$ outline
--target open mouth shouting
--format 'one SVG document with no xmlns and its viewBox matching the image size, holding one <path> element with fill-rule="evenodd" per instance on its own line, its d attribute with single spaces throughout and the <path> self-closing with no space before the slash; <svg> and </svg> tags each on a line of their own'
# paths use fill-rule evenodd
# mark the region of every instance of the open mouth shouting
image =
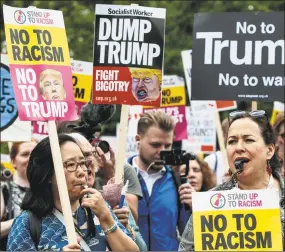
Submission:
<svg viewBox="0 0 285 252">
<path fill-rule="evenodd" d="M 147 90 L 144 88 L 139 88 L 136 93 L 137 95 L 138 100 L 143 100 L 147 98 L 148 94 L 147 95 Z"/>
</svg>

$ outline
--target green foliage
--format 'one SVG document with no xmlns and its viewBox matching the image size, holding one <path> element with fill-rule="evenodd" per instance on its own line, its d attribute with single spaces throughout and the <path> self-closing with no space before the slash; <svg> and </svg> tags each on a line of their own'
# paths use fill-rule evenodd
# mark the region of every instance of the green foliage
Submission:
<svg viewBox="0 0 285 252">
<path fill-rule="evenodd" d="M 9 154 L 9 152 L 8 143 L 6 142 L 4 143 L 0 143 L 0 153 L 5 154 Z"/>
<path fill-rule="evenodd" d="M 284 1 L 250 1 L 246 0 L 242 1 L 203 1 L 199 0 L 187 1 L 157 1 L 153 0 L 143 1 L 138 1 L 96 0 L 96 4 L 108 4 L 127 5 L 132 3 L 150 7 L 166 8 L 166 24 L 164 60 L 164 74 L 175 74 L 184 77 L 184 73 L 181 56 L 181 51 L 191 49 L 192 45 L 192 38 L 194 17 L 195 13 L 204 12 L 234 12 L 257 11 L 263 11 L 267 12 L 274 11 L 284 11 Z M 95 0 L 67 1 L 43 1 L 39 0 L 31 1 L 22 1 L 2 0 L 2 3 L 12 6 L 22 7 L 35 6 L 39 8 L 44 8 L 48 9 L 61 10 L 63 13 L 71 57 L 77 60 L 89 61 L 93 60 L 94 19 Z M 5 40 L 3 24 L 3 17 L 1 14 L 1 25 L 0 29 L 1 35 L 1 41 Z M 268 105 L 261 103 L 258 108 L 265 108 L 271 111 L 272 104 Z M 115 122 L 108 125 L 114 128 Z M 115 118 L 118 120 L 119 116 L 116 114 Z M 104 129 L 108 132 L 108 126 Z"/>
</svg>

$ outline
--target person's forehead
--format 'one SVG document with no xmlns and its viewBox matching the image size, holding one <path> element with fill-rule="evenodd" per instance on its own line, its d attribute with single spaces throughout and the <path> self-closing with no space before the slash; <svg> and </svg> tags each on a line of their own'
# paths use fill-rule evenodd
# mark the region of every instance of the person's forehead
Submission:
<svg viewBox="0 0 285 252">
<path fill-rule="evenodd" d="M 65 160 L 67 159 L 80 157 L 84 157 L 82 152 L 78 145 L 77 144 L 70 141 L 69 141 L 65 143 L 61 146 L 61 152 L 63 161 L 65 158 Z"/>
<path fill-rule="evenodd" d="M 234 121 L 231 125 L 229 129 L 228 136 L 235 135 L 250 135 L 261 136 L 261 132 L 258 124 L 249 118 L 241 118 L 243 119 L 238 119 Z"/>
<path fill-rule="evenodd" d="M 174 133 L 174 131 L 173 130 L 168 132 L 165 131 L 161 129 L 157 126 L 155 126 L 155 125 L 148 128 L 143 137 L 146 137 L 154 139 L 164 137 L 172 137 Z"/>
<path fill-rule="evenodd" d="M 51 74 L 53 73 L 49 74 L 46 74 L 48 75 L 44 76 L 43 80 L 51 78 L 56 79 L 61 79 L 60 76 L 59 76 L 55 74 Z"/>
<path fill-rule="evenodd" d="M 83 142 L 85 143 L 81 143 L 80 146 L 81 150 L 84 152 L 92 152 L 93 150 L 92 145 L 88 142 Z"/>
<path fill-rule="evenodd" d="M 19 152 L 20 152 L 33 149 L 36 145 L 36 143 L 34 142 L 25 142 L 21 144 L 20 144 L 19 148 Z"/>
</svg>

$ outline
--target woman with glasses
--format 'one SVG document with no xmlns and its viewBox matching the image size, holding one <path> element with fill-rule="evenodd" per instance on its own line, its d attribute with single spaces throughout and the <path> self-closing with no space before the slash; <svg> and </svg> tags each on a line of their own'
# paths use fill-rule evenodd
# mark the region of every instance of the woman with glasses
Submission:
<svg viewBox="0 0 285 252">
<path fill-rule="evenodd" d="M 220 185 L 213 189 L 214 191 L 227 190 L 246 190 L 269 189 L 273 188 L 279 191 L 280 199 L 281 219 L 283 246 L 283 250 L 285 250 L 284 241 L 284 182 L 282 179 L 280 169 L 280 163 L 277 154 L 275 151 L 275 137 L 273 130 L 268 121 L 267 114 L 263 111 L 255 111 L 251 112 L 239 111 L 234 111 L 229 116 L 229 129 L 226 142 L 227 146 L 227 154 L 230 170 L 232 174 L 231 180 Z M 188 222 L 184 232 L 182 238 L 179 248 L 180 251 L 190 251 L 194 250 L 193 218 L 191 217 Z M 236 162 L 242 162 L 244 166 L 237 169 L 235 165 Z"/>
<path fill-rule="evenodd" d="M 140 251 L 146 251 L 147 249 L 146 245 L 139 230 L 138 226 L 137 226 L 132 213 L 130 210 L 129 204 L 127 203 L 128 199 L 126 199 L 122 208 L 119 208 L 117 205 L 113 210 L 114 214 L 115 214 L 122 225 L 124 225 L 131 234 L 139 248 Z M 93 147 L 92 146 L 84 136 L 78 133 L 71 133 L 67 135 L 69 135 L 74 138 L 74 139 L 79 146 L 87 160 L 89 160 L 92 162 L 89 168 L 88 173 L 88 178 L 87 183 L 88 187 L 93 187 L 94 185 L 96 174 L 95 175 L 96 165 L 96 159 L 94 158 L 93 151 L 92 152 Z"/>
<path fill-rule="evenodd" d="M 87 172 L 91 163 L 88 159 L 85 158 L 81 150 L 72 137 L 67 135 L 59 134 L 58 137 L 69 198 L 74 219 L 74 225 L 80 244 L 68 244 L 66 231 L 63 218 L 62 211 L 54 168 L 49 138 L 48 137 L 39 142 L 31 154 L 28 165 L 27 172 L 27 177 L 30 184 L 30 190 L 25 197 L 22 206 L 23 211 L 21 215 L 17 217 L 13 224 L 8 240 L 8 251 L 15 251 L 48 250 L 80 250 L 80 248 L 86 251 L 106 251 L 106 249 L 122 251 L 131 250 L 137 251 L 138 248 L 128 232 L 119 222 L 98 191 L 92 188 L 85 188 L 87 183 Z M 41 230 L 37 242 L 31 233 L 33 228 L 30 224 L 31 213 L 41 221 Z"/>
</svg>

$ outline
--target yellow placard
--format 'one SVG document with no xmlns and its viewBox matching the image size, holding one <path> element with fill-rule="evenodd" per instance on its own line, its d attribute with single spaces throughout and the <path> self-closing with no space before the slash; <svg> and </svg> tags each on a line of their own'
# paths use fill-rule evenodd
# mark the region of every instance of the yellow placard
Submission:
<svg viewBox="0 0 285 252">
<path fill-rule="evenodd" d="M 176 106 L 181 106 L 186 104 L 185 87 L 183 86 L 179 86 L 175 87 L 164 87 L 162 88 L 162 92 L 161 107 Z"/>
<path fill-rule="evenodd" d="M 84 102 L 89 102 L 91 98 L 92 79 L 92 77 L 91 75 L 87 75 L 75 73 L 73 73 L 72 76 L 73 81 L 73 85 L 74 95 L 75 101 Z"/>
<path fill-rule="evenodd" d="M 34 65 L 42 64 L 49 65 L 61 65 L 63 66 L 70 65 L 70 59 L 67 39 L 65 34 L 64 29 L 55 27 L 31 26 L 25 26 L 20 27 L 17 25 L 5 24 L 5 30 L 8 54 L 9 64 Z"/>
<path fill-rule="evenodd" d="M 282 251 L 281 223 L 280 216 L 280 209 L 249 209 L 251 210 L 242 209 L 238 210 L 210 211 L 193 212 L 193 217 L 195 234 L 194 237 L 195 250 L 198 251 L 274 251 Z"/>
</svg>

